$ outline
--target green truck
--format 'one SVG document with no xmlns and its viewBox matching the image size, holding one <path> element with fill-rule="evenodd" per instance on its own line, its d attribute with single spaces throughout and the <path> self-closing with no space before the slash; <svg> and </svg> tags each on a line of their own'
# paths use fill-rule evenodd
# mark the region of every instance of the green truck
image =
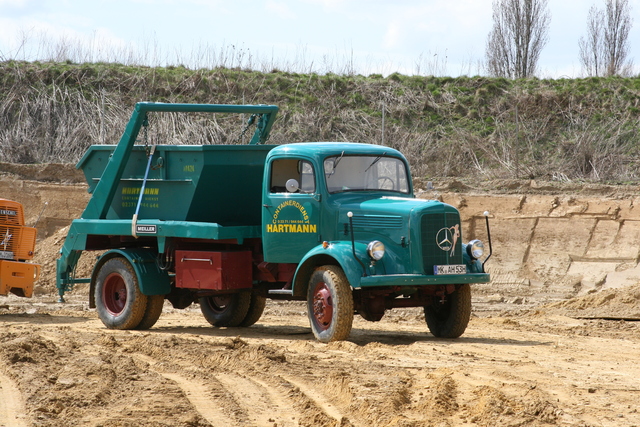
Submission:
<svg viewBox="0 0 640 427">
<path fill-rule="evenodd" d="M 463 243 L 459 211 L 443 202 L 415 198 L 408 162 L 400 152 L 388 147 L 370 144 L 327 142 L 266 145 L 278 108 L 272 105 L 175 104 L 138 102 L 118 145 L 92 145 L 76 166 L 84 172 L 91 197 L 81 217 L 72 221 L 57 264 L 57 287 L 61 302 L 76 283 L 90 283 L 90 305 L 109 329 L 148 329 L 158 321 L 166 298 L 178 310 L 197 302 L 206 320 L 215 327 L 248 327 L 260 319 L 268 299 L 306 301 L 311 328 L 318 341 L 326 342 L 348 339 L 355 313 L 370 321 L 380 321 L 386 310 L 399 307 L 423 307 L 428 328 L 435 337 L 457 338 L 465 332 L 471 313 L 470 284 L 490 281 L 483 264 L 489 259 L 480 240 Z M 146 134 L 149 113 L 160 116 L 164 113 L 234 113 L 250 115 L 247 126 L 255 124 L 255 132 L 247 145 L 152 145 L 138 134 Z M 75 267 L 82 251 L 100 251 L 90 278 L 76 277 Z"/>
</svg>

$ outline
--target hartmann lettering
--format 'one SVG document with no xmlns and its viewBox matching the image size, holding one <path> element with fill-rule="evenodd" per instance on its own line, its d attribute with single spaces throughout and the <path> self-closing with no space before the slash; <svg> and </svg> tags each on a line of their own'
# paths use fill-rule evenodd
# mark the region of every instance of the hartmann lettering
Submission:
<svg viewBox="0 0 640 427">
<path fill-rule="evenodd" d="M 317 224 L 267 224 L 267 232 L 274 233 L 317 233 Z"/>
</svg>

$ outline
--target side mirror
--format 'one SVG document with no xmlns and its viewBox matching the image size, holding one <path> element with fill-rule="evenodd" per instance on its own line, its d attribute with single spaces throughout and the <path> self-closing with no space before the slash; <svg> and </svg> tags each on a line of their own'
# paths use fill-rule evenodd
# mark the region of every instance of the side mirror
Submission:
<svg viewBox="0 0 640 427">
<path fill-rule="evenodd" d="M 299 184 L 297 180 L 295 179 L 289 179 L 288 181 L 287 179 L 285 186 L 287 191 L 293 193 L 293 192 L 297 192 L 299 189 Z"/>
</svg>

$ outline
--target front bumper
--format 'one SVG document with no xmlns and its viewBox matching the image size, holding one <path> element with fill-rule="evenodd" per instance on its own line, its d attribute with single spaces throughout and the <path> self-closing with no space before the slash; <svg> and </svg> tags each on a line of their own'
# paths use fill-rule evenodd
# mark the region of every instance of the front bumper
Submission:
<svg viewBox="0 0 640 427">
<path fill-rule="evenodd" d="M 490 274 L 486 273 L 468 273 L 470 274 L 452 275 L 415 275 L 411 274 L 393 275 L 377 275 L 362 277 L 360 280 L 360 288 L 378 287 L 401 286 L 419 286 L 438 285 L 488 283 L 490 280 Z"/>
<path fill-rule="evenodd" d="M 0 260 L 0 295 L 6 296 L 10 292 L 23 297 L 32 297 L 34 284 L 38 279 L 40 275 L 40 265 L 31 263 L 6 260 Z"/>
</svg>

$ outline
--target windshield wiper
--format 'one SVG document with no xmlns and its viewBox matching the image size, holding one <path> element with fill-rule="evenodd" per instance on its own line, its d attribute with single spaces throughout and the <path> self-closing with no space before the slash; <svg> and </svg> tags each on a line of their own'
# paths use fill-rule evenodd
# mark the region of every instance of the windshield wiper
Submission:
<svg viewBox="0 0 640 427">
<path fill-rule="evenodd" d="M 343 150 L 341 154 L 334 162 L 333 167 L 331 172 L 328 176 L 328 178 L 332 176 L 334 173 L 340 161 L 343 157 L 344 156 L 344 152 Z"/>
<path fill-rule="evenodd" d="M 385 155 L 386 155 L 386 152 L 383 152 L 382 155 L 378 156 L 367 168 L 364 172 L 366 172 L 373 166 Z"/>
</svg>

